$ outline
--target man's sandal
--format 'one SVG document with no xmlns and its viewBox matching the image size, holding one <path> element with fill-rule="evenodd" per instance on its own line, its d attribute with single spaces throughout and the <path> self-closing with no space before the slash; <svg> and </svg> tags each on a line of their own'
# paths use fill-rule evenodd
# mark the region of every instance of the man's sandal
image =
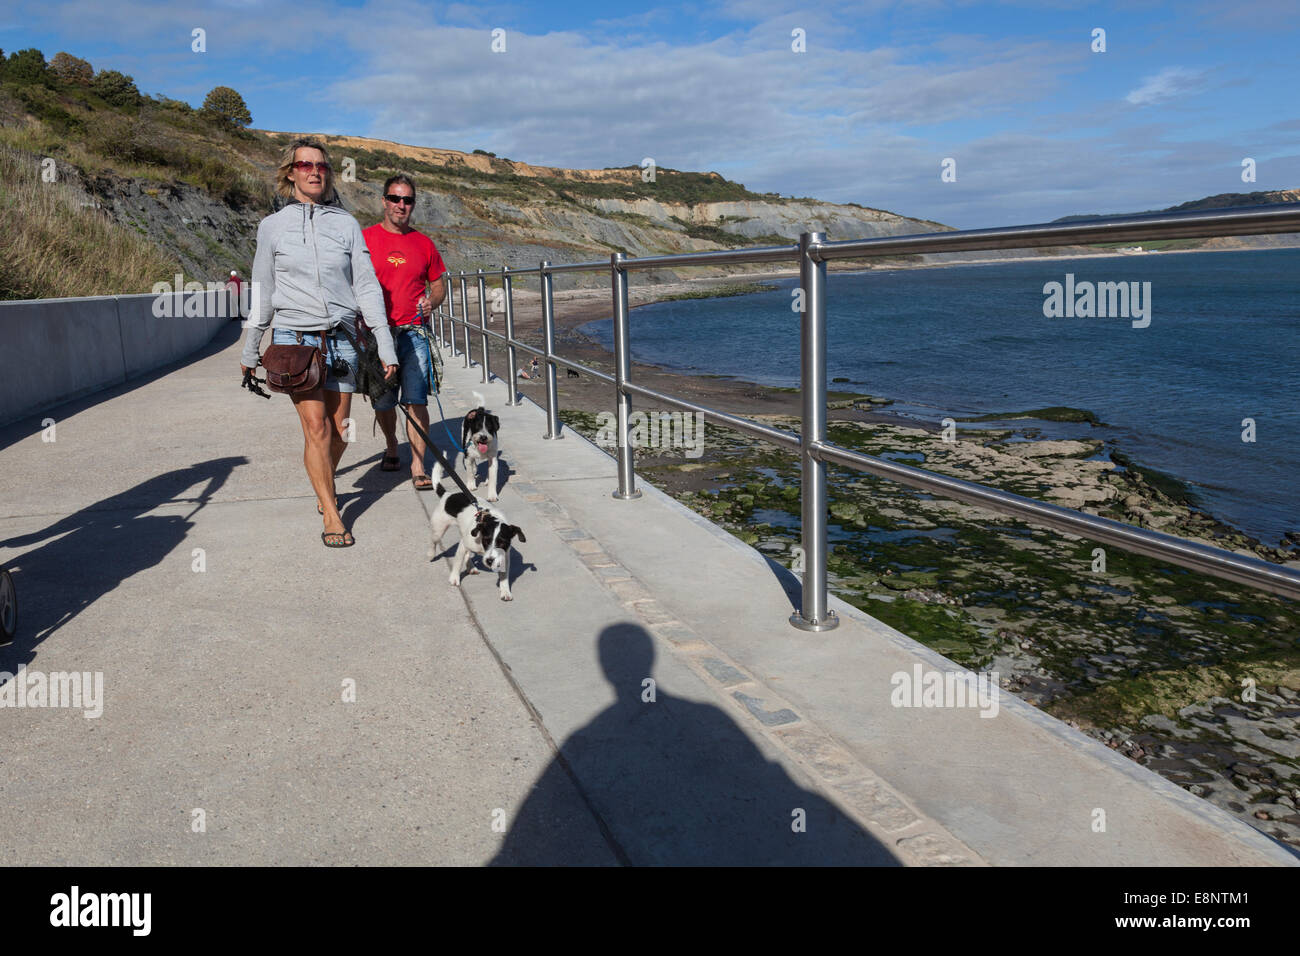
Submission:
<svg viewBox="0 0 1300 956">
<path fill-rule="evenodd" d="M 418 490 L 431 490 L 433 487 L 433 482 L 429 475 L 425 474 L 421 474 L 412 477 L 414 487 Z"/>
<path fill-rule="evenodd" d="M 321 536 L 323 544 L 327 547 L 332 548 L 342 548 L 354 546 L 355 541 L 349 531 L 343 531 L 341 532 L 322 532 Z"/>
<path fill-rule="evenodd" d="M 381 470 L 389 472 L 397 471 L 401 465 L 398 456 L 390 456 L 384 455 L 381 465 Z"/>
</svg>

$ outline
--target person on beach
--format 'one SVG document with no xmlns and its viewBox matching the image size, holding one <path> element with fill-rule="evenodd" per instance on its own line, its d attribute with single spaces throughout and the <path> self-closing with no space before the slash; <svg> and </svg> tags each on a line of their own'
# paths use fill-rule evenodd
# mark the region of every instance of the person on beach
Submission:
<svg viewBox="0 0 1300 956">
<path fill-rule="evenodd" d="M 327 370 L 321 388 L 291 395 L 305 437 L 304 462 L 324 523 L 322 541 L 326 547 L 348 547 L 356 543 L 338 512 L 334 475 L 346 445 L 343 436 L 355 386 L 358 354 L 339 329 L 340 325 L 355 337 L 358 312 L 375 336 L 386 377 L 393 377 L 398 362 L 384 309 L 384 301 L 359 224 L 338 203 L 327 152 L 322 142 L 300 138 L 285 148 L 277 174 L 276 189 L 289 203 L 259 223 L 252 279 L 257 307 L 249 318 L 241 362 L 241 374 L 257 366 L 264 330 L 273 328 L 273 344 L 316 346 L 324 353 Z"/>
<path fill-rule="evenodd" d="M 400 174 L 388 178 L 383 189 L 383 219 L 363 232 L 380 285 L 401 368 L 400 391 L 396 387 L 374 405 L 377 420 L 387 442 L 381 469 L 394 472 L 400 467 L 396 435 L 396 407 L 399 402 L 427 434 L 429 429 L 428 401 L 431 358 L 425 338 L 418 328 L 447 295 L 445 285 L 439 281 L 447 270 L 433 240 L 409 225 L 415 202 L 415 187 L 410 177 Z M 409 418 L 406 430 L 412 454 L 410 466 L 413 485 L 422 491 L 434 487 L 424 465 L 425 444 Z"/>
<path fill-rule="evenodd" d="M 227 283 L 230 305 L 231 319 L 242 319 L 242 305 L 241 301 L 242 281 L 238 274 L 237 270 L 231 270 Z"/>
</svg>

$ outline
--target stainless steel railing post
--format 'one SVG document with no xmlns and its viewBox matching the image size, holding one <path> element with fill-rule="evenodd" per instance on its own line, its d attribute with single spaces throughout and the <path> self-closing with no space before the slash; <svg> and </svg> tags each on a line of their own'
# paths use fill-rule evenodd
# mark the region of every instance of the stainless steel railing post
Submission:
<svg viewBox="0 0 1300 956">
<path fill-rule="evenodd" d="M 634 450 L 629 441 L 631 395 L 623 388 L 630 379 L 630 360 L 628 298 L 628 276 L 622 265 L 626 257 L 623 252 L 611 254 L 610 264 L 614 318 L 615 394 L 617 425 L 618 488 L 612 493 L 615 499 L 635 499 L 641 497 L 641 492 L 635 488 Z"/>
<path fill-rule="evenodd" d="M 811 631 L 826 631 L 838 626 L 838 618 L 828 607 L 827 584 L 827 516 L 826 465 L 817 455 L 819 446 L 826 438 L 826 261 L 813 258 L 813 247 L 827 241 L 824 232 L 802 233 L 800 240 L 800 283 L 802 292 L 801 339 L 801 495 L 804 562 L 801 610 L 790 617 L 790 623 L 799 629 Z"/>
<path fill-rule="evenodd" d="M 488 338 L 486 332 L 486 310 L 485 279 L 481 267 L 477 271 L 477 284 L 479 323 L 481 346 L 481 355 L 482 377 L 481 381 L 485 384 L 489 382 L 491 377 L 488 347 Z"/>
<path fill-rule="evenodd" d="M 444 311 L 447 319 L 445 330 L 449 334 L 444 337 L 443 342 L 444 348 L 449 350 L 449 357 L 454 358 L 455 353 L 454 340 L 455 327 L 449 319 L 454 315 L 455 303 L 455 281 L 448 275 L 447 282 L 448 294 L 445 303 Z"/>
<path fill-rule="evenodd" d="M 461 299 L 461 313 L 462 327 L 464 331 L 463 340 L 464 368 L 468 370 L 471 366 L 470 351 L 470 337 L 468 313 L 468 297 L 467 278 L 462 275 L 460 279 Z"/>
<path fill-rule="evenodd" d="M 550 261 L 542 261 L 540 266 L 544 336 L 544 348 L 546 356 L 546 406 L 547 428 L 546 439 L 558 439 L 563 438 L 559 428 L 556 367 L 551 357 L 554 353 L 553 276 L 549 270 L 551 265 Z"/>
<path fill-rule="evenodd" d="M 447 292 L 442 305 L 440 305 L 438 312 L 438 337 L 439 345 L 445 350 L 447 345 L 446 334 L 446 311 L 452 299 L 451 295 L 453 284 L 449 277 L 445 277 L 444 282 Z"/>
<path fill-rule="evenodd" d="M 508 265 L 503 265 L 502 272 L 505 324 L 505 332 L 507 340 L 507 405 L 512 406 L 518 404 L 516 399 L 517 389 L 517 359 L 514 341 L 513 307 L 512 298 L 512 284 Z"/>
</svg>

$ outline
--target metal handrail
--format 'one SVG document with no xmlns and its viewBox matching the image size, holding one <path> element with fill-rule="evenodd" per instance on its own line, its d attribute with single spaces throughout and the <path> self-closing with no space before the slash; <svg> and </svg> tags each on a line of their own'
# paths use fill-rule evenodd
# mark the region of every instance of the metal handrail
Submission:
<svg viewBox="0 0 1300 956">
<path fill-rule="evenodd" d="M 827 541 L 826 462 L 833 463 L 1228 580 L 1300 600 L 1300 572 L 1251 557 L 846 449 L 826 441 L 826 350 L 825 329 L 827 261 L 834 259 L 1039 247 L 1082 243 L 1300 232 L 1300 202 L 1224 211 L 1146 214 L 1063 224 L 1054 223 L 829 242 L 822 233 L 803 233 L 797 245 L 628 258 L 617 252 L 609 260 L 555 265 L 544 260 L 538 267 L 447 273 L 448 309 L 438 308 L 438 342 L 455 356 L 455 325 L 463 326 L 466 368 L 470 366 L 466 282 L 472 277 L 478 284 L 483 380 L 489 382 L 488 337 L 504 342 L 509 357 L 508 404 L 515 404 L 515 352 L 521 349 L 546 361 L 547 438 L 559 438 L 556 366 L 574 368 L 615 387 L 619 484 L 615 498 L 636 499 L 634 452 L 627 438 L 633 394 L 684 410 L 703 413 L 728 426 L 796 452 L 801 458 L 802 543 L 805 562 L 801 606 L 790 622 L 803 630 L 829 630 L 839 623 L 827 606 Z M 793 260 L 799 262 L 803 307 L 801 325 L 801 428 L 797 435 L 632 383 L 627 298 L 629 271 L 641 269 Z M 610 272 L 614 315 L 615 374 L 611 376 L 554 354 L 553 274 L 605 270 Z M 538 350 L 514 336 L 512 278 L 537 275 L 541 283 L 544 347 Z M 505 335 L 485 328 L 484 280 L 498 275 L 503 281 L 507 327 Z M 454 281 L 461 283 L 461 317 L 454 315 Z"/>
</svg>

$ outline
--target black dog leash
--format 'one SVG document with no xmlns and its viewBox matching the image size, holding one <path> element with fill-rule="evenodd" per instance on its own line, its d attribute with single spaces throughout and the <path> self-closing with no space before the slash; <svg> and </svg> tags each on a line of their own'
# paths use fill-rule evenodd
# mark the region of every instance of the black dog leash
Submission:
<svg viewBox="0 0 1300 956">
<path fill-rule="evenodd" d="M 410 414 L 404 405 L 398 404 L 410 426 L 419 434 L 443 469 L 456 485 L 478 505 L 478 499 L 449 464 L 425 430 Z M 382 364 L 376 356 L 367 356 L 367 353 L 343 324 L 335 327 L 343 333 L 355 350 L 360 363 L 368 363 L 367 374 L 379 381 L 385 381 Z M 479 512 L 486 510 L 479 506 Z"/>
<path fill-rule="evenodd" d="M 429 435 L 407 410 L 405 406 L 398 404 L 406 418 L 408 423 L 419 434 L 451 480 L 478 505 L 478 499 L 445 459 Z M 255 377 L 252 369 L 245 369 L 241 387 L 270 400 L 271 395 L 260 387 L 266 381 Z M 367 353 L 343 324 L 334 327 L 343 333 L 355 350 L 360 363 L 367 363 Z M 385 381 L 382 364 L 376 356 L 371 356 L 366 371 L 376 381 Z M 479 507 L 481 514 L 486 509 Z"/>
<path fill-rule="evenodd" d="M 265 383 L 265 379 L 259 379 L 254 376 L 253 370 L 245 368 L 241 387 L 249 390 L 256 395 L 259 395 L 267 399 L 271 398 L 270 393 L 263 390 L 260 386 Z"/>
</svg>

